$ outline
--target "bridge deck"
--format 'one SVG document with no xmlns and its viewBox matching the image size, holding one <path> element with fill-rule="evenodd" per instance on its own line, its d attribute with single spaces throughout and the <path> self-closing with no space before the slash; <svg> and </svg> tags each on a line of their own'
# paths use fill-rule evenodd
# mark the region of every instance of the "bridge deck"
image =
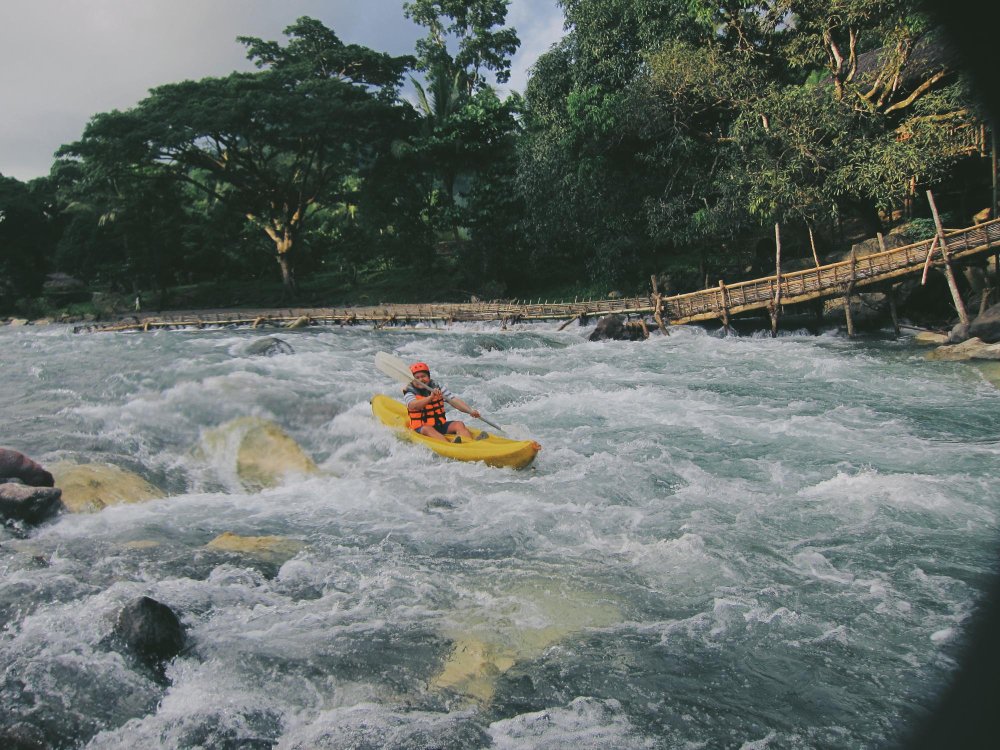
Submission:
<svg viewBox="0 0 1000 750">
<path fill-rule="evenodd" d="M 464 303 L 388 304 L 373 306 L 201 311 L 172 315 L 136 315 L 118 321 L 90 326 L 87 330 L 115 331 L 208 326 L 256 326 L 264 323 L 290 325 L 297 321 L 322 324 L 348 325 L 369 323 L 378 326 L 424 322 L 511 321 L 570 320 L 581 316 L 596 317 L 612 314 L 652 314 L 656 308 L 656 297 L 643 296 L 612 300 L 560 301 L 501 301 Z M 874 285 L 904 276 L 923 272 L 925 265 L 939 266 L 945 263 L 940 244 L 931 238 L 910 245 L 802 271 L 767 277 L 660 299 L 665 323 L 680 324 L 716 319 L 750 311 L 769 309 L 780 282 L 782 306 L 817 299 L 843 296 L 847 289 Z M 1000 218 L 989 222 L 944 233 L 948 259 L 954 263 L 987 253 L 1000 253 Z"/>
</svg>

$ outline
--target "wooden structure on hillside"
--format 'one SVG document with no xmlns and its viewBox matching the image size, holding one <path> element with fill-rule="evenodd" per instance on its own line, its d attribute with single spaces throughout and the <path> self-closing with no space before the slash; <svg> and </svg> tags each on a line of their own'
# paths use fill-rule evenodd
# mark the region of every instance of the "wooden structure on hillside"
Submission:
<svg viewBox="0 0 1000 750">
<path fill-rule="evenodd" d="M 128 331 L 191 327 L 215 327 L 277 325 L 286 327 L 317 324 L 338 325 L 370 324 L 378 328 L 391 325 L 436 324 L 481 321 L 517 322 L 598 318 L 610 314 L 654 316 L 659 324 L 682 324 L 718 319 L 727 325 L 732 316 L 757 311 L 773 311 L 776 299 L 781 306 L 834 297 L 843 298 L 858 288 L 890 283 L 906 275 L 926 274 L 927 267 L 943 266 L 952 282 L 951 265 L 989 254 L 1000 254 L 1000 219 L 959 230 L 940 231 L 932 238 L 912 244 L 811 269 L 735 283 L 681 295 L 663 296 L 654 287 L 652 295 L 621 299 L 560 301 L 500 301 L 467 303 L 391 304 L 362 307 L 203 311 L 171 316 L 138 315 L 116 321 L 77 328 L 90 331 Z"/>
</svg>

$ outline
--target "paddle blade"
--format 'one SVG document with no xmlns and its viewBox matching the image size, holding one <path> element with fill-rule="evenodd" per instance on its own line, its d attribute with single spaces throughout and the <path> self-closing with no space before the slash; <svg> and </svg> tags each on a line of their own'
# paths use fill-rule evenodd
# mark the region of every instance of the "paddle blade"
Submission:
<svg viewBox="0 0 1000 750">
<path fill-rule="evenodd" d="M 405 362 L 399 358 L 384 352 L 378 352 L 375 356 L 375 365 L 378 370 L 401 383 L 408 384 L 414 380 L 413 376 Z"/>
</svg>

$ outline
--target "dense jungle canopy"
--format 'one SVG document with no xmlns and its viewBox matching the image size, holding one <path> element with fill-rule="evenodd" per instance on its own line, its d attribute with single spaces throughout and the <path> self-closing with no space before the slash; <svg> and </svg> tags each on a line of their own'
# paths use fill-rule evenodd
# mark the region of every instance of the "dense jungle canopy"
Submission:
<svg viewBox="0 0 1000 750">
<path fill-rule="evenodd" d="M 97 288 L 133 293 L 220 279 L 280 279 L 290 300 L 307 278 L 357 285 L 371 269 L 395 269 L 425 301 L 470 293 L 494 298 L 573 288 L 640 289 L 656 273 L 673 293 L 773 269 L 773 225 L 784 228 L 787 255 L 812 259 L 810 236 L 822 254 L 845 250 L 852 239 L 916 222 L 927 215 L 922 193 L 933 187 L 950 226 L 967 225 L 974 213 L 990 205 L 991 130 L 943 33 L 915 0 L 563 0 L 566 36 L 537 60 L 524 93 L 499 94 L 520 41 L 507 22 L 507 0 L 413 0 L 402 5 L 405 15 L 427 30 L 411 56 L 396 57 L 339 39 L 335 31 L 306 16 L 287 27 L 283 41 L 239 37 L 257 71 L 162 85 L 131 109 L 95 114 L 78 140 L 61 147 L 49 175 L 26 184 L 0 175 L 0 313 L 28 305 L 55 271 Z"/>
</svg>

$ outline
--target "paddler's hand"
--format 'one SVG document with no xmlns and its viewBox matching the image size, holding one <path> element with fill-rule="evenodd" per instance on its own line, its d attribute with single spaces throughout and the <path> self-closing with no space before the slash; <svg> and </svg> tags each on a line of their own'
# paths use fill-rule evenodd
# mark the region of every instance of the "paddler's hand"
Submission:
<svg viewBox="0 0 1000 750">
<path fill-rule="evenodd" d="M 472 417 L 476 418 L 480 418 L 481 416 L 480 412 L 476 409 L 472 409 L 469 413 Z"/>
<path fill-rule="evenodd" d="M 435 388 L 430 392 L 429 398 L 440 398 L 444 396 L 440 388 Z"/>
</svg>

